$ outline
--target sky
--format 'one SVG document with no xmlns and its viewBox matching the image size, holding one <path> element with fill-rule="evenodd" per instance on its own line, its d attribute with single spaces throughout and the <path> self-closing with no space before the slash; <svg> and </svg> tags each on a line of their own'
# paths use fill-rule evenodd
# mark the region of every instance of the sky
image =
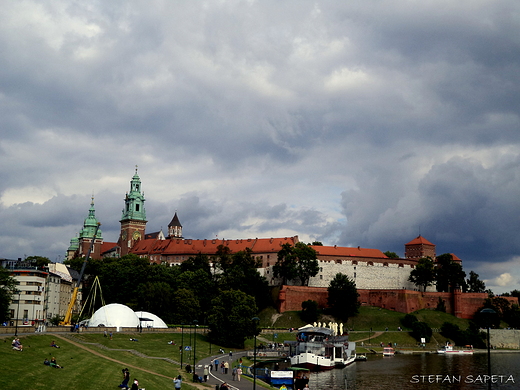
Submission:
<svg viewBox="0 0 520 390">
<path fill-rule="evenodd" d="M 146 199 L 147 231 L 165 230 L 177 210 L 186 239 L 280 237 L 299 235 L 300 241 L 390 250 L 404 257 L 404 245 L 420 234 L 437 246 L 437 254 L 453 253 L 462 259 L 465 272 L 475 271 L 496 294 L 520 288 L 520 3 L 516 0 L 432 0 L 228 1 L 62 1 L 0 0 L 0 258 L 16 259 L 36 255 L 62 262 L 71 238 L 76 236 L 87 216 L 92 196 L 105 241 L 117 241 L 124 198 L 137 165 Z"/>
</svg>

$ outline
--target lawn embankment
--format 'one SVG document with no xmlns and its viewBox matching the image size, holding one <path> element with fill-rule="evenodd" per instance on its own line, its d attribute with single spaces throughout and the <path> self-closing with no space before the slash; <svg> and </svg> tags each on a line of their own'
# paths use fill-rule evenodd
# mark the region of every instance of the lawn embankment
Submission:
<svg viewBox="0 0 520 390">
<path fill-rule="evenodd" d="M 85 344 L 80 347 L 71 341 L 59 339 L 52 335 L 32 335 L 19 337 L 24 347 L 23 352 L 13 351 L 10 346 L 11 338 L 5 337 L 0 350 L 0 386 L 3 390 L 40 389 L 67 390 L 80 388 L 84 390 L 94 390 L 108 388 L 117 388 L 122 379 L 121 369 L 128 367 L 131 374 L 131 379 L 138 378 L 140 386 L 150 390 L 156 390 L 172 388 L 172 378 L 181 372 L 179 365 L 165 362 L 161 360 L 151 359 L 136 356 L 127 352 L 106 350 L 94 345 Z M 101 340 L 101 345 L 106 341 L 108 348 L 137 349 L 140 353 L 142 344 L 145 352 L 157 352 L 150 356 L 163 356 L 168 357 L 168 346 L 170 350 L 179 348 L 167 344 L 168 334 L 161 335 L 163 339 L 147 336 L 160 336 L 155 334 L 143 335 L 138 342 L 129 341 L 132 335 L 120 334 L 114 334 L 113 340 Z M 45 358 L 49 359 L 54 356 L 63 369 L 52 368 L 43 364 Z M 85 340 L 93 339 L 97 342 L 104 336 L 86 334 L 79 336 Z M 197 389 L 188 383 L 184 383 L 183 388 L 192 390 Z M 56 340 L 60 348 L 49 347 L 52 340 Z"/>
</svg>

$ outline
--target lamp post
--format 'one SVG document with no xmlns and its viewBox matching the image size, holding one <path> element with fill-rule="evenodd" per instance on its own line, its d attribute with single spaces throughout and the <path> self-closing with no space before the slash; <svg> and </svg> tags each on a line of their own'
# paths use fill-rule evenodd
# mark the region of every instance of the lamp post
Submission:
<svg viewBox="0 0 520 390">
<path fill-rule="evenodd" d="M 369 331 L 369 346 L 371 343 L 371 338 L 372 326 Z"/>
<path fill-rule="evenodd" d="M 195 372 L 196 362 L 196 338 L 197 332 L 196 332 L 198 321 L 196 320 L 193 321 L 194 327 L 194 337 L 193 344 L 194 342 L 193 355 L 193 372 Z"/>
<path fill-rule="evenodd" d="M 19 290 L 17 290 L 14 292 L 18 294 L 17 312 L 16 316 L 15 329 L 15 336 L 17 336 L 18 322 L 19 315 L 20 297 L 21 291 Z"/>
<path fill-rule="evenodd" d="M 183 331 L 184 325 L 185 324 L 181 323 L 181 344 L 180 349 L 181 359 L 180 366 L 182 370 L 183 362 L 183 352 L 184 348 L 183 341 Z"/>
<path fill-rule="evenodd" d="M 493 309 L 489 308 L 484 308 L 480 313 L 484 315 L 484 319 L 486 320 L 487 330 L 487 344 L 488 366 L 488 378 L 489 376 L 488 388 L 491 389 L 491 364 L 490 343 L 490 329 L 491 323 L 493 318 L 496 313 Z"/>
<path fill-rule="evenodd" d="M 259 322 L 259 318 L 257 317 L 253 317 L 252 320 L 255 328 L 254 333 L 254 357 L 253 362 L 254 360 L 252 375 L 253 373 L 253 390 L 256 390 L 256 358 L 257 354 L 256 350 L 257 342 L 257 323 Z"/>
</svg>

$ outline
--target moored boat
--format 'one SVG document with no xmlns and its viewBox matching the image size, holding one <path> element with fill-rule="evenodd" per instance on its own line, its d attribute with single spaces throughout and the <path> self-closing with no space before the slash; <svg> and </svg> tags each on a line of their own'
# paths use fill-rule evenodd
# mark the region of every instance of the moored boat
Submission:
<svg viewBox="0 0 520 390">
<path fill-rule="evenodd" d="M 344 367 L 354 362 L 356 358 L 355 346 L 355 342 L 348 342 L 348 335 L 336 335 L 334 329 L 308 325 L 298 329 L 297 338 L 297 342 L 289 342 L 290 350 L 289 354 L 290 358 L 291 366 L 306 368 L 312 370 L 325 370 Z"/>
<path fill-rule="evenodd" d="M 384 347 L 383 350 L 383 356 L 386 357 L 390 357 L 395 355 L 395 351 L 394 348 L 390 347 Z"/>
<path fill-rule="evenodd" d="M 438 350 L 437 351 L 438 354 L 455 355 L 455 354 L 462 355 L 466 355 L 473 354 L 473 349 L 470 345 L 462 349 L 455 349 L 453 345 L 451 343 L 447 342 L 445 346 Z"/>
</svg>

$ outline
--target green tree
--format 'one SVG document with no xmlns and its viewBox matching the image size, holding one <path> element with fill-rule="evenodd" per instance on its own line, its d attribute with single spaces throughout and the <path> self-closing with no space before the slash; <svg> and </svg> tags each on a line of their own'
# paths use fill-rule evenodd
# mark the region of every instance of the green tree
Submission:
<svg viewBox="0 0 520 390">
<path fill-rule="evenodd" d="M 172 288 L 168 283 L 159 281 L 147 281 L 141 284 L 137 288 L 139 292 L 137 296 L 137 302 L 136 311 L 146 311 L 151 312 L 161 318 L 166 322 L 172 322 L 171 304 L 174 292 Z"/>
<path fill-rule="evenodd" d="M 310 278 L 317 275 L 319 271 L 319 264 L 317 260 L 317 252 L 311 247 L 303 243 L 297 243 L 293 246 L 287 243 L 282 245 L 282 249 L 278 253 L 278 259 L 273 268 L 274 277 L 282 277 L 282 284 L 287 284 L 288 280 L 300 279 L 301 285 L 303 286 L 307 286 Z"/>
<path fill-rule="evenodd" d="M 209 336 L 212 342 L 224 346 L 238 348 L 244 348 L 245 339 L 253 337 L 258 331 L 256 325 L 252 319 L 258 311 L 253 297 L 237 290 L 221 291 L 216 298 L 212 300 L 211 309 L 209 310 L 208 321 L 210 331 Z"/>
<path fill-rule="evenodd" d="M 450 292 L 451 289 L 457 287 L 461 287 L 464 292 L 466 289 L 466 283 L 465 279 L 466 275 L 460 263 L 453 261 L 453 256 L 448 253 L 436 257 L 437 264 L 436 271 L 436 282 L 437 280 L 436 288 L 438 292 Z"/>
<path fill-rule="evenodd" d="M 383 253 L 389 258 L 396 259 L 400 258 L 399 257 L 395 252 L 387 251 Z"/>
<path fill-rule="evenodd" d="M 346 322 L 350 316 L 351 317 L 357 314 L 360 304 L 358 300 L 359 295 L 354 281 L 346 275 L 338 272 L 332 281 L 331 279 L 328 289 L 328 305 L 333 315 L 340 320 Z"/>
<path fill-rule="evenodd" d="M 479 279 L 479 275 L 472 271 L 470 271 L 469 277 L 467 280 L 467 292 L 474 293 L 480 293 L 485 292 L 486 286 L 485 288 L 485 283 L 481 280 Z"/>
<path fill-rule="evenodd" d="M 30 256 L 25 259 L 26 263 L 27 262 L 33 266 L 34 266 L 40 269 L 47 266 L 47 265 L 52 262 L 47 257 L 39 256 Z"/>
<path fill-rule="evenodd" d="M 179 324 L 185 324 L 192 323 L 193 320 L 199 318 L 200 308 L 199 300 L 196 297 L 193 291 L 185 288 L 180 288 L 174 293 L 172 303 L 172 323 Z"/>
<path fill-rule="evenodd" d="M 418 320 L 416 316 L 412 314 L 406 314 L 401 320 L 403 327 L 410 329 L 412 329 L 413 324 L 416 322 L 418 322 Z"/>
<path fill-rule="evenodd" d="M 312 323 L 317 321 L 319 316 L 319 311 L 318 304 L 316 301 L 312 300 L 309 300 L 302 302 L 302 310 L 300 313 L 300 317 L 304 322 L 308 323 Z"/>
<path fill-rule="evenodd" d="M 432 335 L 432 330 L 427 323 L 418 321 L 412 324 L 412 329 L 411 336 L 415 338 L 418 342 L 422 339 L 420 338 L 425 338 L 427 343 L 431 341 L 430 340 Z"/>
<path fill-rule="evenodd" d="M 232 289 L 239 290 L 254 297 L 257 306 L 260 310 L 268 306 L 270 300 L 269 287 L 266 278 L 259 273 L 257 269 L 261 267 L 261 260 L 253 258 L 251 250 L 248 248 L 244 251 L 240 251 L 232 255 L 219 281 L 219 288 L 222 290 L 230 290 Z"/>
<path fill-rule="evenodd" d="M 428 257 L 419 259 L 417 265 L 410 273 L 408 280 L 416 285 L 416 286 L 423 287 L 423 291 L 425 291 L 427 287 L 432 285 L 435 280 L 435 275 L 434 264 L 431 258 Z"/>
<path fill-rule="evenodd" d="M 9 305 L 11 304 L 12 296 L 16 289 L 16 280 L 12 277 L 7 269 L 0 267 L 0 322 L 4 322 L 10 319 Z"/>
</svg>

